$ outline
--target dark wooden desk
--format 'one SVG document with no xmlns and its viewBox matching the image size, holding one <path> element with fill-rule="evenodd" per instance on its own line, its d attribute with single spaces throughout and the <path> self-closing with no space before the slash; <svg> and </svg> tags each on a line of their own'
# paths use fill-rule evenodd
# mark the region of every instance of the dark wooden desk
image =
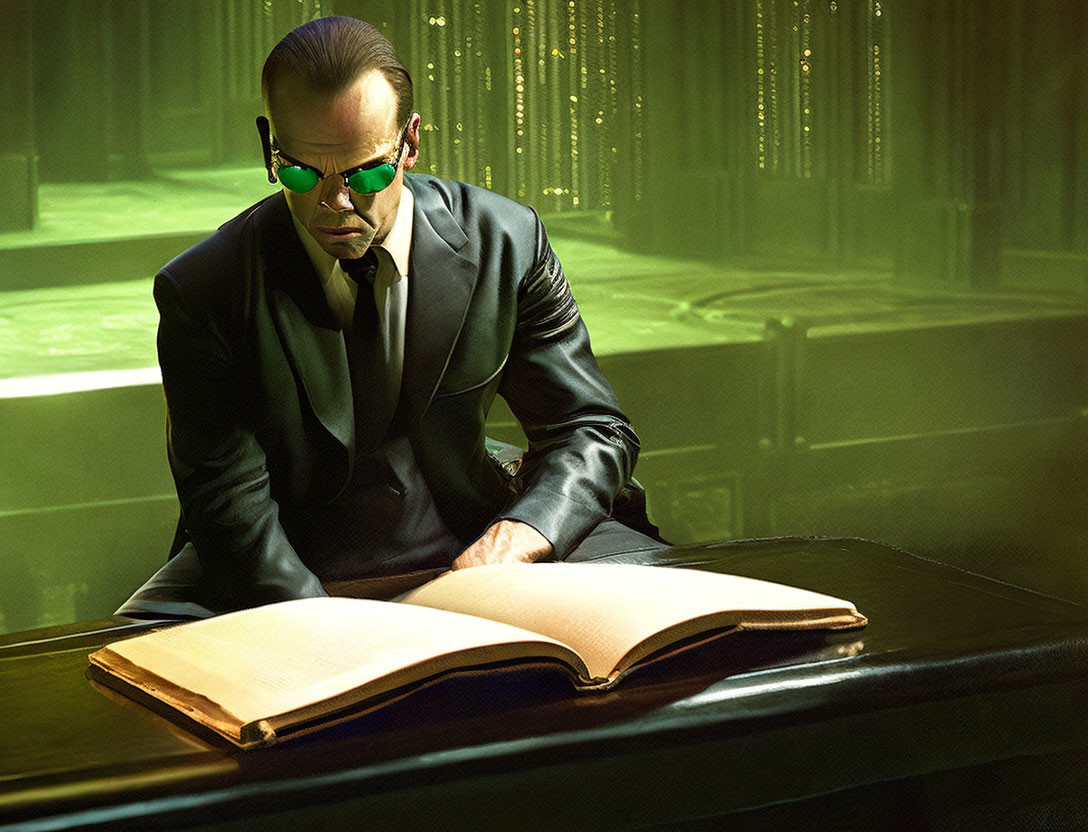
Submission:
<svg viewBox="0 0 1088 832">
<path fill-rule="evenodd" d="M 649 669 L 606 696 L 572 696 L 567 680 L 542 672 L 508 671 L 493 677 L 454 678 L 351 722 L 270 749 L 242 752 L 211 735 L 201 735 L 87 681 L 87 653 L 134 630 L 119 618 L 2 637 L 0 648 L 0 829 L 209 829 L 501 828 L 878 829 L 1083 829 L 1088 818 L 1088 610 L 865 541 L 791 539 L 688 547 L 674 551 L 675 564 L 777 580 L 852 599 L 871 620 L 867 629 L 833 635 L 743 634 Z"/>
</svg>

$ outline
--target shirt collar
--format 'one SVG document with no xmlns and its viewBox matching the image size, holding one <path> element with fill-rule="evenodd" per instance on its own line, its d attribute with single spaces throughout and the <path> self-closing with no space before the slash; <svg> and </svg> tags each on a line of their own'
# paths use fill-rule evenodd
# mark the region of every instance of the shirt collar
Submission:
<svg viewBox="0 0 1088 832">
<path fill-rule="evenodd" d="M 402 185 L 401 197 L 394 222 L 383 242 L 375 248 L 384 249 L 389 256 L 401 277 L 407 277 L 413 224 L 414 197 L 409 188 Z M 291 217 L 297 234 L 322 283 L 327 283 L 331 277 L 338 261 L 322 249 L 318 243 L 292 212 Z"/>
</svg>

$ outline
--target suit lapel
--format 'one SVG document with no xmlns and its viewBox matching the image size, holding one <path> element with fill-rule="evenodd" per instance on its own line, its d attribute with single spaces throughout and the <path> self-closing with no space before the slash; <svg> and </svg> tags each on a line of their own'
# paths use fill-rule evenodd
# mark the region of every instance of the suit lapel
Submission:
<svg viewBox="0 0 1088 832">
<path fill-rule="evenodd" d="M 399 418 L 403 427 L 408 430 L 418 421 L 433 397 L 462 327 L 477 280 L 478 265 L 458 253 L 468 239 L 446 206 L 438 192 L 424 182 L 410 176 L 404 178 L 415 199 L 412 240 L 409 261 L 407 318 L 405 332 L 405 355 Z"/>
<path fill-rule="evenodd" d="M 264 266 L 268 283 L 271 312 L 282 343 L 293 370 L 303 387 L 314 413 L 329 433 L 351 452 L 354 441 L 354 419 L 350 378 L 343 335 L 329 308 L 320 281 L 295 231 L 284 197 L 280 194 L 275 199 L 273 221 L 269 224 L 264 249 L 268 254 Z"/>
</svg>

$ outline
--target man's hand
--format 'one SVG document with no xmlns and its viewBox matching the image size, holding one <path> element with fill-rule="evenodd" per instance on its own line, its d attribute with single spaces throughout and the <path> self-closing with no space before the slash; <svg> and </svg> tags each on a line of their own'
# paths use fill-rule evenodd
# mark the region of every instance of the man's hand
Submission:
<svg viewBox="0 0 1088 832">
<path fill-rule="evenodd" d="M 452 570 L 494 563 L 515 562 L 531 563 L 553 554 L 553 548 L 550 542 L 534 528 L 522 522 L 511 520 L 500 520 L 489 527 L 484 534 L 459 555 L 451 564 Z"/>
</svg>

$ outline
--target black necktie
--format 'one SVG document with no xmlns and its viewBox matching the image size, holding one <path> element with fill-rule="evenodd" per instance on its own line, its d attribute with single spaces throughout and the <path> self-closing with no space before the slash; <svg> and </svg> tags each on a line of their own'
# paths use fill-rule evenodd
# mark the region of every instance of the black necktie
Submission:
<svg viewBox="0 0 1088 832">
<path fill-rule="evenodd" d="M 352 260 L 339 260 L 341 268 L 357 283 L 358 288 L 351 330 L 345 337 L 353 390 L 356 431 L 356 453 L 376 448 L 388 432 L 396 403 L 390 400 L 387 377 L 388 371 L 384 356 L 384 346 L 372 287 L 378 264 L 376 252 L 371 248 L 360 258 Z"/>
</svg>

